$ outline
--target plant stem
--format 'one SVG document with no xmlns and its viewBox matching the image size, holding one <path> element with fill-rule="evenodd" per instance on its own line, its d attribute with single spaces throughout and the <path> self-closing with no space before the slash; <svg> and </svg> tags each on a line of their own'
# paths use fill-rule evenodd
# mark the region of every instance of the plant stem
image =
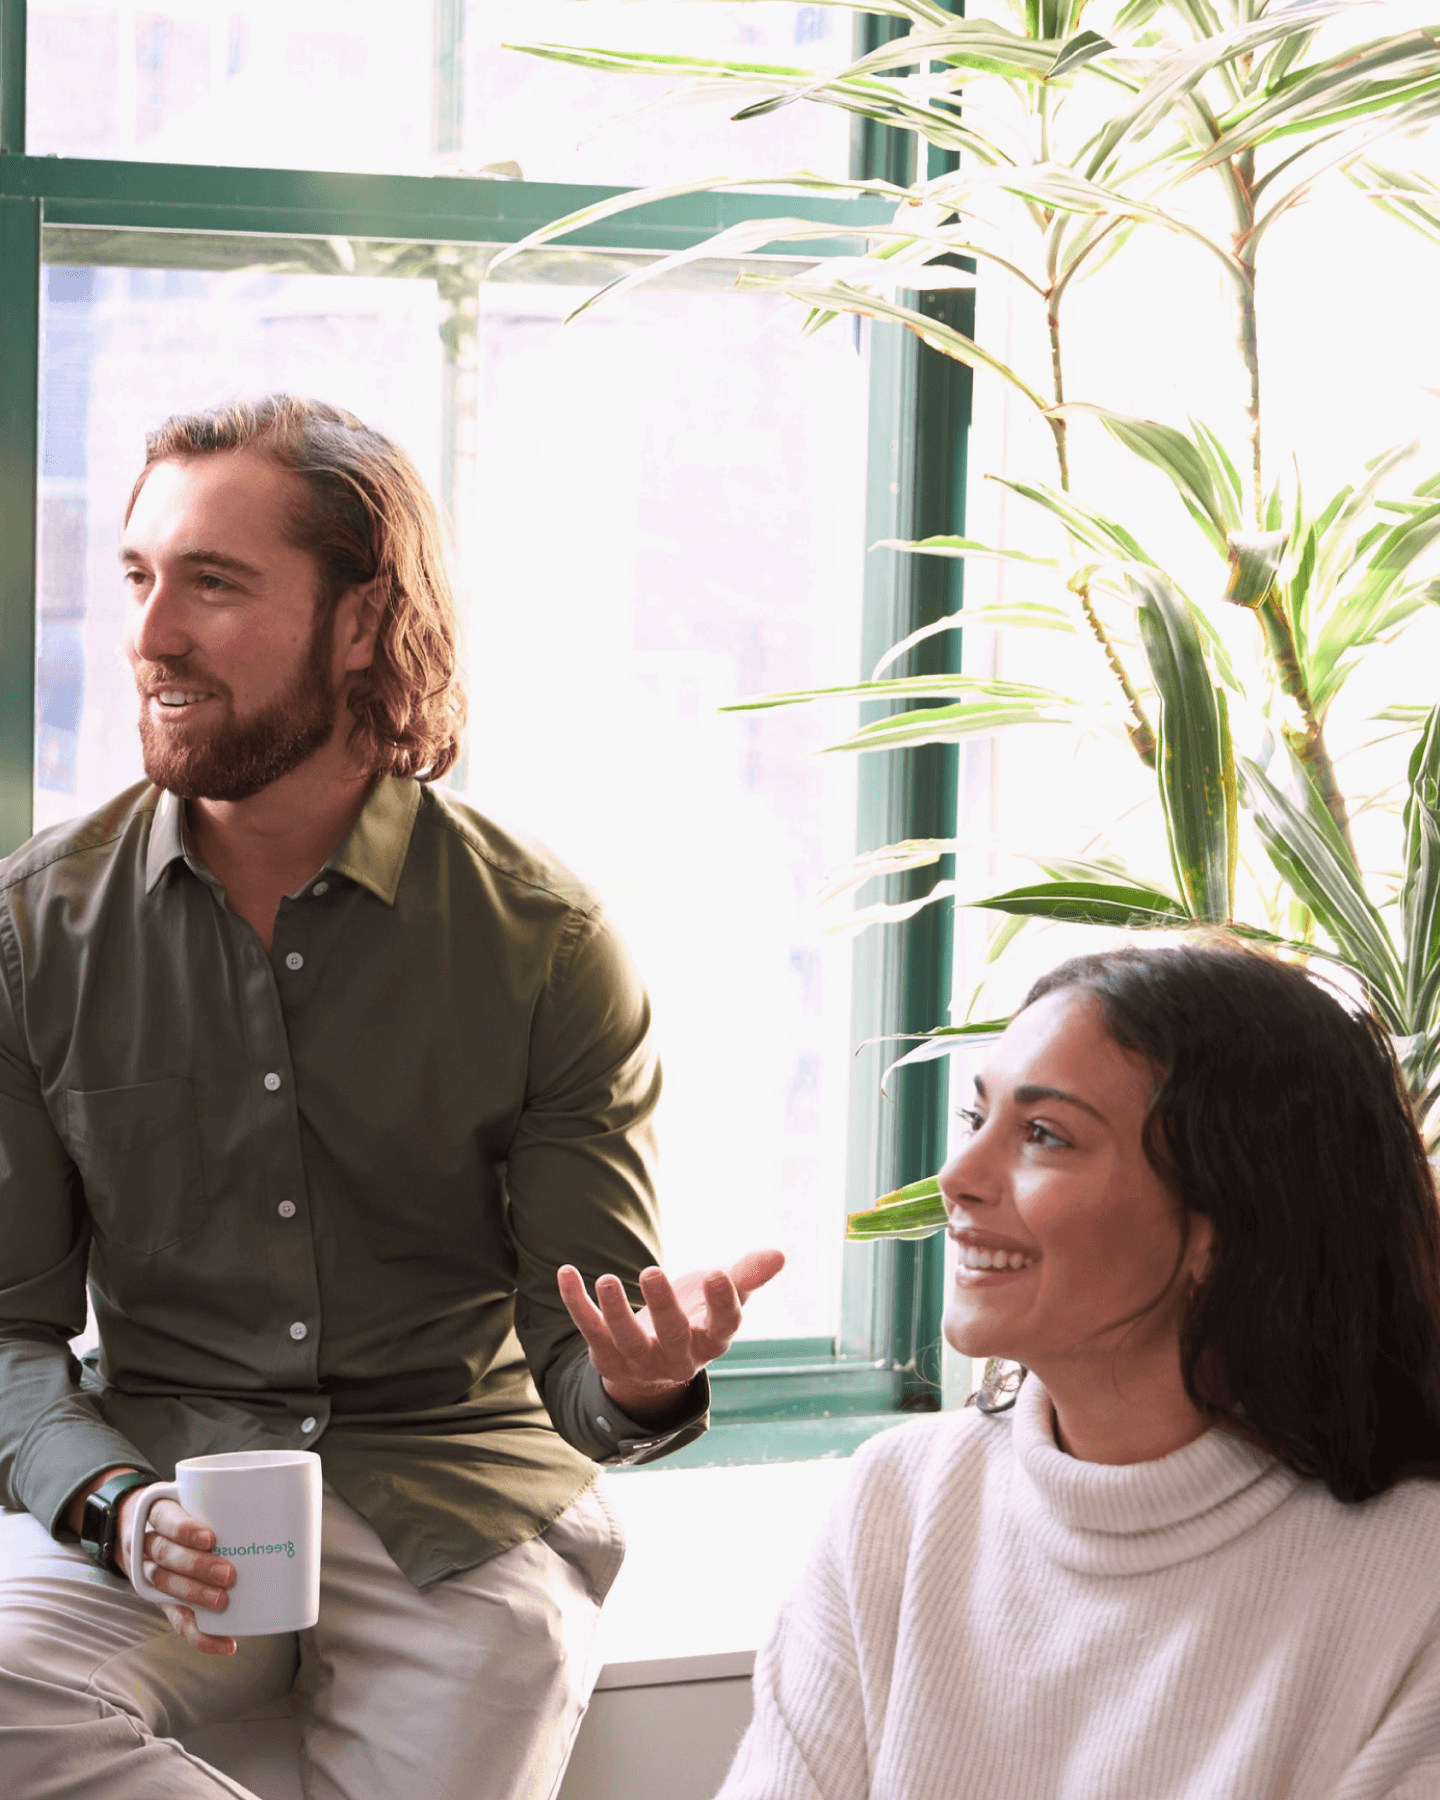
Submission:
<svg viewBox="0 0 1440 1800">
<path fill-rule="evenodd" d="M 1052 300 L 1047 309 L 1047 322 L 1050 341 L 1055 410 L 1048 417 L 1055 443 L 1061 490 L 1067 493 L 1071 490 L 1068 454 L 1068 422 L 1062 410 L 1065 398 L 1059 316 Z"/>
<path fill-rule="evenodd" d="M 1287 740 L 1303 764 L 1351 854 L 1355 854 L 1346 804 L 1306 682 L 1284 596 L 1277 583 L 1257 609 L 1281 687 L 1298 708 L 1303 727 L 1284 731 Z M 1233 245 L 1245 273 L 1239 284 L 1240 327 L 1239 344 L 1248 377 L 1248 413 L 1252 460 L 1252 508 L 1257 532 L 1266 526 L 1262 465 L 1261 384 L 1256 296 L 1256 268 L 1253 245 L 1255 160 L 1253 150 L 1245 150 L 1234 160 L 1234 192 L 1238 226 Z"/>
<path fill-rule="evenodd" d="M 1248 378 L 1248 405 L 1249 433 L 1252 455 L 1252 506 L 1256 530 L 1264 529 L 1264 498 L 1262 468 L 1261 399 L 1256 292 L 1256 270 L 1251 243 L 1255 212 L 1253 193 L 1254 175 L 1254 151 L 1248 150 L 1240 153 L 1235 165 L 1238 226 L 1234 241 L 1235 251 L 1245 272 L 1239 291 L 1240 317 L 1239 346 Z"/>
<path fill-rule="evenodd" d="M 1257 609 L 1282 689 L 1296 704 L 1304 722 L 1300 729 L 1287 728 L 1283 731 L 1288 743 L 1305 768 L 1353 858 L 1356 854 L 1347 808 L 1324 737 L 1323 728 L 1314 711 L 1282 593 L 1277 584 Z"/>
<path fill-rule="evenodd" d="M 1153 769 L 1156 764 L 1157 740 L 1141 702 L 1090 598 L 1089 585 L 1074 588 L 1087 621 L 1125 698 L 1131 721 L 1126 726 L 1127 734 L 1137 754 L 1146 766 Z"/>
<path fill-rule="evenodd" d="M 1144 764 L 1152 769 L 1156 763 L 1157 739 L 1134 686 L 1091 599 L 1087 583 L 1075 588 L 1084 616 L 1124 697 L 1130 720 L 1126 728 L 1130 741 Z M 1058 310 L 1053 300 L 1047 301 L 1047 320 L 1050 340 L 1055 410 L 1048 415 L 1054 439 L 1062 491 L 1069 493 L 1068 423 L 1062 410 L 1065 399 L 1062 347 Z"/>
</svg>

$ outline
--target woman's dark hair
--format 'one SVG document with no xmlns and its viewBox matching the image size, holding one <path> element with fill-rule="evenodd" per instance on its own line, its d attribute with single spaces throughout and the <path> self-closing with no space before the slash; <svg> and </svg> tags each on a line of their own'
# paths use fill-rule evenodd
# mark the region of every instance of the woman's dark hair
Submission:
<svg viewBox="0 0 1440 1800">
<path fill-rule="evenodd" d="M 1152 1062 L 1160 1077 L 1144 1130 L 1145 1155 L 1186 1209 L 1213 1221 L 1214 1249 L 1209 1275 L 1194 1291 L 1181 1336 L 1186 1391 L 1204 1415 L 1261 1445 L 1298 1474 L 1322 1480 L 1337 1499 L 1353 1503 L 1383 1491 L 1407 1474 L 1440 1474 L 1440 1220 L 1435 1185 L 1390 1041 L 1381 1025 L 1297 965 L 1219 938 L 1154 949 L 1128 948 L 1070 959 L 1037 981 L 1024 1005 L 1064 988 L 1095 995 L 1114 1041 Z"/>
</svg>

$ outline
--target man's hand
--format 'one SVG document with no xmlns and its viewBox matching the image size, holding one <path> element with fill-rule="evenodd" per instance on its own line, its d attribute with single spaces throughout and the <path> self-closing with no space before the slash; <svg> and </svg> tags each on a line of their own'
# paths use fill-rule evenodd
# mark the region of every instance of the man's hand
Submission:
<svg viewBox="0 0 1440 1800">
<path fill-rule="evenodd" d="M 151 1583 L 181 1603 L 162 1608 L 173 1629 L 201 1653 L 231 1656 L 237 1649 L 235 1638 L 207 1634 L 197 1623 L 194 1606 L 222 1610 L 227 1603 L 226 1589 L 234 1583 L 235 1567 L 226 1559 L 210 1554 L 216 1542 L 213 1530 L 187 1513 L 175 1502 L 166 1498 L 156 1503 L 151 1511 L 144 1540 L 144 1574 Z M 128 1548 L 134 1509 L 147 1491 L 139 1487 L 121 1497 L 119 1513 L 119 1534 L 116 1552 L 126 1575 L 130 1575 Z"/>
<path fill-rule="evenodd" d="M 644 1425 L 663 1418 L 698 1372 L 727 1349 L 741 1322 L 743 1305 L 751 1294 L 783 1269 L 784 1253 L 774 1249 L 748 1252 L 727 1270 L 694 1271 L 672 1283 L 658 1266 L 644 1269 L 638 1278 L 646 1305 L 638 1314 L 631 1311 L 622 1282 L 612 1274 L 601 1275 L 594 1284 L 598 1306 L 589 1299 L 579 1270 L 567 1264 L 557 1274 L 560 1295 L 589 1348 L 591 1359 L 608 1394 L 621 1410 Z"/>
</svg>

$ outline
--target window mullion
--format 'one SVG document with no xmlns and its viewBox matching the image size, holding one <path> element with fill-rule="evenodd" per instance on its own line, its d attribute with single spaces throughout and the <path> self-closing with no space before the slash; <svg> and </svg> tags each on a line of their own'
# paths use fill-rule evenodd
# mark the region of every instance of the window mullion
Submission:
<svg viewBox="0 0 1440 1800">
<path fill-rule="evenodd" d="M 891 324 L 871 327 L 872 387 L 866 542 L 963 532 L 971 373 Z M 924 1407 L 939 1402 L 943 1238 L 847 1248 L 840 1348 L 848 1356 L 887 1356 L 895 1372 L 897 1404 Z M 945 1154 L 949 1067 L 943 1060 L 896 1071 L 880 1095 L 880 1074 L 905 1046 L 881 1041 L 857 1056 L 852 1077 L 848 1208 L 867 1207 L 877 1195 L 935 1172 Z M 897 925 L 873 928 L 856 941 L 852 1038 L 856 1044 L 945 1023 L 953 976 L 953 905 L 948 899 Z M 908 838 L 950 838 L 956 831 L 959 760 L 956 746 L 934 745 L 863 756 L 859 774 L 857 848 L 862 851 Z M 963 563 L 879 551 L 867 561 L 862 677 L 894 642 L 963 605 Z M 912 181 L 916 151 L 911 135 L 857 121 L 852 173 Z M 959 672 L 960 633 L 948 631 L 916 649 L 891 675 Z M 900 298 L 968 333 L 973 331 L 974 293 L 945 291 Z M 953 877 L 954 859 L 947 856 L 936 866 L 885 879 L 882 890 L 887 903 L 919 898 L 937 881 Z M 857 22 L 857 52 L 899 35 L 895 21 L 871 17 Z M 899 709 L 878 703 L 863 710 L 868 719 Z"/>
<path fill-rule="evenodd" d="M 26 139 L 26 56 L 27 0 L 0 0 L 0 154 L 24 154 Z"/>
<path fill-rule="evenodd" d="M 41 203 L 34 199 L 0 196 L 0 856 L 27 840 L 32 830 L 36 645 L 36 497 L 38 486 L 38 368 L 39 356 Z"/>
</svg>

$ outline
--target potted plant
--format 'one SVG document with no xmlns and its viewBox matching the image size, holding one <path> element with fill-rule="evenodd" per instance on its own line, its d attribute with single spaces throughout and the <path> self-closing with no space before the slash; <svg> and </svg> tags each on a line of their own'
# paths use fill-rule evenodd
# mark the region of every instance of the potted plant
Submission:
<svg viewBox="0 0 1440 1800">
<path fill-rule="evenodd" d="M 1110 715 L 1153 780 L 1173 874 L 1170 886 L 1136 878 L 1117 858 L 1041 858 L 1044 880 L 962 901 L 1003 915 L 1147 930 L 1213 925 L 1344 970 L 1393 1035 L 1428 1144 L 1440 1140 L 1440 707 L 1386 710 L 1381 722 L 1406 740 L 1395 874 L 1362 867 L 1351 827 L 1359 797 L 1346 792 L 1326 732 L 1332 709 L 1354 669 L 1440 596 L 1427 559 L 1440 540 L 1440 474 L 1406 478 L 1406 447 L 1375 454 L 1340 491 L 1315 500 L 1289 451 L 1267 437 L 1263 284 L 1275 224 L 1330 183 L 1351 181 L 1395 220 L 1440 240 L 1440 188 L 1403 161 L 1403 142 L 1440 115 L 1440 24 L 1364 34 L 1369 10 L 1340 0 L 1135 0 L 1108 8 L 1078 0 L 1011 0 L 1010 22 L 956 17 L 932 0 L 886 0 L 874 7 L 910 28 L 837 72 L 531 45 L 531 53 L 744 90 L 743 118 L 795 103 L 833 105 L 958 153 L 959 168 L 909 186 L 776 172 L 797 188 L 861 191 L 894 203 L 860 257 L 820 263 L 802 278 L 747 275 L 800 301 L 809 331 L 850 313 L 903 325 L 937 350 L 1003 381 L 1047 426 L 1051 466 L 1004 482 L 1061 540 L 1059 556 L 951 537 L 888 546 L 906 555 L 1008 558 L 1053 571 L 1048 603 L 966 609 L 893 647 L 869 680 L 843 688 L 762 697 L 752 705 L 793 705 L 841 695 L 913 703 L 829 747 L 862 752 L 976 737 L 1079 716 L 1074 702 L 1049 687 L 968 674 L 908 677 L 893 670 L 922 635 L 976 623 L 1018 631 L 1068 629 L 1091 641 L 1108 674 Z M 1243 427 L 1133 417 L 1068 389 L 1070 296 L 1140 232 L 1178 233 L 1223 272 L 1245 398 Z M 1188 513 L 1206 560 L 1182 579 L 1113 508 L 1078 456 L 1074 422 L 1097 418 L 1126 455 L 1163 473 Z M 920 295 L 990 271 L 1019 286 L 1047 373 L 1043 382 L 925 311 Z M 697 256 L 734 255 L 835 232 L 801 217 L 742 225 L 611 285 L 622 289 Z M 852 1237 L 923 1235 L 944 1224 L 936 1186 L 931 1179 L 886 1196 L 849 1222 Z M 852 874 L 923 867 L 955 847 L 948 841 L 887 846 Z M 902 1061 L 937 1054 L 1004 1028 L 997 1019 L 939 1026 Z M 655 196 L 640 192 L 558 221 L 511 253 Z M 1236 882 L 1241 858 L 1269 876 Z M 866 909 L 880 923 L 911 907 Z M 1237 636 L 1234 608 L 1251 616 Z"/>
</svg>

